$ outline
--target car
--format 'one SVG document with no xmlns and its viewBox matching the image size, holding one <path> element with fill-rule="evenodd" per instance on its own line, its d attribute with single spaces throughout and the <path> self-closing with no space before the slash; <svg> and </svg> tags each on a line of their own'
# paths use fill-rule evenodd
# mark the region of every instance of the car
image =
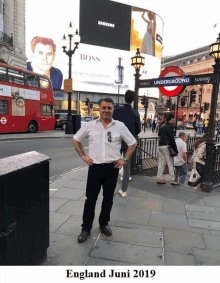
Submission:
<svg viewBox="0 0 220 283">
<path fill-rule="evenodd" d="M 193 122 L 189 121 L 185 123 L 186 130 L 187 129 L 194 129 L 193 124 Z"/>
<path fill-rule="evenodd" d="M 96 119 L 95 117 L 91 116 L 81 116 L 81 127 L 85 126 L 87 122 L 89 122 Z"/>
<path fill-rule="evenodd" d="M 67 121 L 67 115 L 69 114 L 65 113 L 55 113 L 55 128 L 54 126 L 55 130 L 57 128 L 62 128 L 60 129 L 65 130 Z"/>
<path fill-rule="evenodd" d="M 185 128 L 184 124 L 180 121 L 178 121 L 177 124 L 177 129 L 180 130 L 185 130 Z"/>
</svg>

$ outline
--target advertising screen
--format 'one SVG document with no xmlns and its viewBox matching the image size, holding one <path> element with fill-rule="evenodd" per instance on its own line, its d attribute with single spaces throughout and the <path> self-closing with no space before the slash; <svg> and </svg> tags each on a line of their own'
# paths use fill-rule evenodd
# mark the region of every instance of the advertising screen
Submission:
<svg viewBox="0 0 220 283">
<path fill-rule="evenodd" d="M 67 50 L 69 49 L 69 39 L 67 35 L 67 29 L 71 21 L 75 31 L 77 28 L 82 39 L 72 58 L 71 75 L 73 79 L 73 91 L 80 91 L 102 93 L 118 93 L 118 85 L 120 85 L 120 93 L 124 93 L 128 89 L 134 89 L 134 75 L 135 71 L 131 64 L 131 59 L 135 54 L 138 47 L 140 49 L 141 55 L 145 57 L 145 66 L 140 69 L 141 79 L 157 78 L 160 73 L 163 31 L 163 22 L 161 18 L 152 11 L 120 3 L 118 3 L 123 1 L 99 0 L 63 0 L 61 6 L 50 0 L 46 1 L 42 0 L 38 0 L 38 7 L 45 7 L 37 12 L 36 7 L 31 0 L 26 0 L 26 35 L 27 69 L 39 73 L 48 75 L 51 79 L 52 83 L 54 89 L 63 89 L 63 80 L 69 78 L 69 57 L 63 52 L 61 40 L 65 33 L 68 45 Z M 159 93 L 158 89 L 152 89 L 147 94 L 153 97 L 158 97 Z M 139 94 L 141 95 L 145 94 L 145 89 L 140 89 Z M 72 50 L 75 46 L 72 40 L 71 46 Z"/>
</svg>

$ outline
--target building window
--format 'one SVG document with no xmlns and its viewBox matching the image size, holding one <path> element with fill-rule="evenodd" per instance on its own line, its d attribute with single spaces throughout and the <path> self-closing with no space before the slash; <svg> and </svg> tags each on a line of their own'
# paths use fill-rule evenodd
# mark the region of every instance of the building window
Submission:
<svg viewBox="0 0 220 283">
<path fill-rule="evenodd" d="M 30 74 L 25 74 L 25 82 L 26 86 L 37 88 L 38 88 L 38 77 L 34 75 Z"/>
<path fill-rule="evenodd" d="M 41 115 L 44 116 L 53 116 L 53 112 L 52 109 L 53 111 L 53 106 L 51 105 L 41 104 Z"/>
<path fill-rule="evenodd" d="M 8 100 L 5 100 L 1 99 L 0 102 L 0 114 L 8 114 Z"/>
<path fill-rule="evenodd" d="M 8 69 L 8 76 L 9 82 L 21 85 L 24 85 L 24 74 L 23 72 L 12 69 Z"/>
</svg>

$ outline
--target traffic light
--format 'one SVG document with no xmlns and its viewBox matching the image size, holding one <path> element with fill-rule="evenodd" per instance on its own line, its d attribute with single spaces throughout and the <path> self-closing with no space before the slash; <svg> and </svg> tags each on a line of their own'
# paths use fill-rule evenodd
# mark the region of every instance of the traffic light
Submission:
<svg viewBox="0 0 220 283">
<path fill-rule="evenodd" d="M 90 102 L 90 99 L 88 98 L 86 98 L 84 102 L 86 106 L 89 106 Z"/>
<path fill-rule="evenodd" d="M 141 99 L 141 104 L 146 108 L 148 108 L 148 98 L 144 95 Z"/>
<path fill-rule="evenodd" d="M 190 93 L 190 107 L 192 103 L 196 101 L 196 96 L 197 90 L 196 92 L 193 88 Z"/>
<path fill-rule="evenodd" d="M 204 107 L 204 112 L 209 109 L 209 103 L 207 102 L 205 102 Z"/>
<path fill-rule="evenodd" d="M 202 106 L 200 109 L 201 114 L 202 113 L 203 113 L 204 108 Z"/>
<path fill-rule="evenodd" d="M 185 106 L 185 98 L 181 98 L 181 105 L 182 107 Z"/>
<path fill-rule="evenodd" d="M 166 106 L 167 108 L 171 108 L 172 104 L 172 102 L 169 98 L 166 102 Z"/>
</svg>

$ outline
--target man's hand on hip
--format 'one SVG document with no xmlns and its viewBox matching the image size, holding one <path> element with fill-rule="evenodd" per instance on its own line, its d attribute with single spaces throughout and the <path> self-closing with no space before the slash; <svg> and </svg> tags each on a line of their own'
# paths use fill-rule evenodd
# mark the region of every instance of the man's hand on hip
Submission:
<svg viewBox="0 0 220 283">
<path fill-rule="evenodd" d="M 92 159 L 87 155 L 86 154 L 82 160 L 89 166 L 91 166 L 93 163 L 93 159 Z"/>
<path fill-rule="evenodd" d="M 123 167 L 126 162 L 124 159 L 120 159 L 114 162 L 115 164 L 115 166 L 113 167 L 121 169 L 122 167 L 122 165 Z"/>
</svg>

